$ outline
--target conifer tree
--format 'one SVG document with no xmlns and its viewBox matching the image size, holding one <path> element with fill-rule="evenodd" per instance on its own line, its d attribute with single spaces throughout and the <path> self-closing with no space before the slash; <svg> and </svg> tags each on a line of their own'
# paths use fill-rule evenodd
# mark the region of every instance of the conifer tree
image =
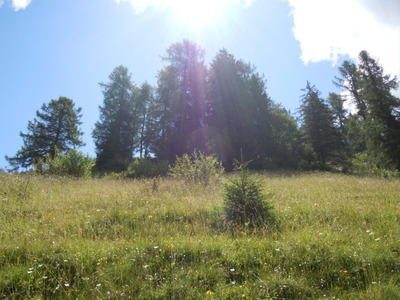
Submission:
<svg viewBox="0 0 400 300">
<path fill-rule="evenodd" d="M 79 125 L 81 125 L 80 118 L 82 117 L 81 108 L 75 108 L 75 104 L 72 100 L 65 97 L 59 97 L 59 100 L 52 100 L 47 104 L 43 104 L 40 111 L 36 111 L 37 118 L 28 122 L 28 133 L 19 133 L 23 140 L 23 147 L 18 151 L 14 157 L 5 157 L 11 166 L 16 167 L 20 166 L 26 168 L 35 163 L 39 158 L 43 158 L 47 155 L 54 157 L 56 151 L 63 153 L 73 148 L 79 147 L 84 145 L 82 138 L 83 132 L 80 132 Z"/>
<path fill-rule="evenodd" d="M 234 161 L 240 159 L 240 150 L 242 149 L 246 161 L 252 159 L 252 168 L 264 168 L 266 162 L 273 154 L 273 149 L 271 119 L 271 114 L 273 102 L 269 97 L 266 92 L 265 82 L 259 74 L 255 72 L 255 68 L 249 64 L 237 59 L 225 49 L 221 49 L 212 61 L 210 71 L 210 85 L 209 90 L 210 105 L 211 109 L 208 118 L 208 125 L 215 130 L 214 139 L 214 150 L 220 160 L 222 160 L 226 169 L 231 169 Z"/>
<path fill-rule="evenodd" d="M 371 57 L 366 51 L 362 51 L 359 55 L 359 62 L 358 66 L 360 74 L 360 79 L 362 91 L 362 96 L 367 106 L 366 110 L 367 112 L 364 129 L 367 149 L 378 165 L 385 168 L 394 169 L 400 169 L 400 121 L 399 116 L 400 100 L 391 93 L 399 88 L 399 84 L 396 77 L 383 74 L 383 69 L 377 61 Z"/>
<path fill-rule="evenodd" d="M 204 132 L 204 121 L 206 113 L 207 102 L 206 95 L 206 86 L 207 68 L 204 63 L 204 50 L 197 44 L 188 40 L 183 40 L 183 42 L 174 44 L 167 48 L 166 55 L 161 59 L 168 63 L 158 74 L 158 82 L 156 102 L 153 108 L 153 113 L 156 118 L 154 130 L 154 143 L 152 147 L 152 151 L 158 158 L 168 160 L 173 163 L 176 156 L 181 156 L 186 153 L 191 153 L 196 149 L 203 152 L 207 152 L 206 150 Z"/>
<path fill-rule="evenodd" d="M 348 127 L 353 149 L 359 152 L 366 152 L 371 160 L 375 162 L 377 166 L 392 169 L 400 169 L 400 99 L 393 95 L 393 91 L 397 90 L 399 86 L 397 78 L 389 75 L 385 75 L 381 65 L 365 51 L 361 51 L 359 55 L 357 64 L 345 60 L 339 70 L 342 77 L 337 79 L 336 83 L 347 95 L 347 100 L 355 104 L 358 118 L 356 116 L 352 116 Z"/>
<path fill-rule="evenodd" d="M 300 128 L 303 141 L 310 144 L 317 156 L 318 161 L 322 168 L 326 167 L 328 160 L 333 162 L 335 156 L 342 148 L 342 140 L 338 129 L 334 125 L 334 118 L 333 113 L 330 109 L 325 100 L 321 98 L 320 93 L 317 89 L 308 82 L 307 83 L 306 88 L 302 90 L 306 93 L 301 97 L 301 105 L 299 110 L 302 123 L 301 128 Z"/>
<path fill-rule="evenodd" d="M 150 153 L 150 149 L 153 142 L 154 132 L 153 134 L 154 122 L 154 116 L 153 112 L 155 103 L 154 92 L 154 88 L 146 82 L 140 86 L 138 94 L 138 105 L 140 126 L 139 133 L 139 157 L 148 157 Z"/>
<path fill-rule="evenodd" d="M 97 167 L 115 171 L 121 171 L 125 169 L 132 159 L 137 141 L 137 136 L 140 126 L 139 112 L 140 112 L 137 101 L 137 89 L 131 81 L 130 75 L 127 68 L 123 66 L 120 66 L 115 68 L 109 77 L 110 83 L 99 83 L 103 90 L 104 99 L 103 106 L 99 106 L 100 114 L 100 120 L 96 122 L 92 135 L 95 142 L 96 162 Z"/>
</svg>

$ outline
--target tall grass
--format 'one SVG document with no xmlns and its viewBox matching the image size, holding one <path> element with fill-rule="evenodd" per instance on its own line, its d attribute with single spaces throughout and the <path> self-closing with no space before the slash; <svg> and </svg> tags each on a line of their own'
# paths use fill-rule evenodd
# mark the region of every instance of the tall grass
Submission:
<svg viewBox="0 0 400 300">
<path fill-rule="evenodd" d="M 274 195 L 268 200 L 274 207 L 277 226 L 250 232 L 244 230 L 232 233 L 225 224 L 222 183 L 209 186 L 183 183 L 173 179 L 145 180 L 78 180 L 37 176 L 0 174 L 0 299 L 253 299 L 400 299 L 400 181 L 346 176 L 321 173 L 290 175 L 253 174 L 262 184 L 265 191 Z"/>
</svg>

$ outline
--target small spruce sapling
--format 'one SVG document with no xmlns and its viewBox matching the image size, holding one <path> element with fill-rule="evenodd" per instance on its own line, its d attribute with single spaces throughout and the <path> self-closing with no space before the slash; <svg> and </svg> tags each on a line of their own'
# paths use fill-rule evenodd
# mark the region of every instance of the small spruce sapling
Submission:
<svg viewBox="0 0 400 300">
<path fill-rule="evenodd" d="M 225 184 L 224 188 L 225 192 L 224 197 L 224 203 L 226 215 L 226 220 L 229 226 L 245 226 L 252 229 L 261 228 L 271 222 L 273 218 L 272 211 L 273 207 L 266 201 L 269 196 L 262 191 L 262 182 L 250 177 L 250 173 L 247 167 L 250 161 L 245 163 L 236 161 L 234 169 L 239 172 L 239 178 L 231 180 L 229 184 Z"/>
</svg>

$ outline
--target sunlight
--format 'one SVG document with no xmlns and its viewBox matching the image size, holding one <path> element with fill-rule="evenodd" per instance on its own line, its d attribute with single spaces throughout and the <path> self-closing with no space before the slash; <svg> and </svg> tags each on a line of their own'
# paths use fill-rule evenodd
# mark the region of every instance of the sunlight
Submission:
<svg viewBox="0 0 400 300">
<path fill-rule="evenodd" d="M 178 18 L 184 23 L 194 27 L 199 27 L 207 23 L 217 21 L 220 16 L 227 5 L 228 0 L 171 0 L 171 3 L 175 11 Z"/>
</svg>

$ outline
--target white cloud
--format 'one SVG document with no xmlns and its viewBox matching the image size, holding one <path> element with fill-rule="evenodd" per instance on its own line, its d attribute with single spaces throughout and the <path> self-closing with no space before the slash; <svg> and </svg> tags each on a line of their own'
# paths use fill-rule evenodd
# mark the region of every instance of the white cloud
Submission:
<svg viewBox="0 0 400 300">
<path fill-rule="evenodd" d="M 294 23 L 293 32 L 295 37 L 300 43 L 302 53 L 300 58 L 306 63 L 328 60 L 335 64 L 340 55 L 346 55 L 355 60 L 362 49 L 368 51 L 372 57 L 379 59 L 386 73 L 400 77 L 400 0 L 394 0 L 287 0 L 292 9 L 291 13 Z"/>
<path fill-rule="evenodd" d="M 22 10 L 20 9 L 25 9 L 30 3 L 33 0 L 12 0 L 12 6 L 15 11 Z M 0 0 L 0 7 L 4 4 L 5 0 Z"/>
<path fill-rule="evenodd" d="M 400 27 L 400 1 L 396 0 L 379 0 L 381 1 L 373 0 L 359 0 L 361 5 L 363 5 L 368 11 L 373 12 L 373 14 L 378 21 L 393 27 Z"/>
<path fill-rule="evenodd" d="M 30 4 L 31 0 L 12 0 L 12 5 L 15 11 L 17 11 L 21 9 L 24 9 Z"/>
</svg>

